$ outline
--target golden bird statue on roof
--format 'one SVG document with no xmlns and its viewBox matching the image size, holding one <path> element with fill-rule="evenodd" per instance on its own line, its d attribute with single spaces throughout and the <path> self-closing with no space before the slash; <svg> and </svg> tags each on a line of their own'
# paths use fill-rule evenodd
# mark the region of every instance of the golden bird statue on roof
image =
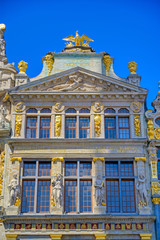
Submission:
<svg viewBox="0 0 160 240">
<path fill-rule="evenodd" d="M 85 41 L 89 41 L 87 42 L 94 41 L 92 39 L 87 36 L 83 34 L 82 36 L 79 36 L 78 31 L 76 31 L 76 36 L 75 37 L 72 35 L 69 36 L 63 39 L 63 40 L 68 41 L 74 42 L 75 44 L 75 46 L 79 46 L 81 45 L 84 46 L 82 45 L 86 46 L 83 44 L 87 44 L 82 42 Z M 87 46 L 89 44 L 88 42 Z"/>
</svg>

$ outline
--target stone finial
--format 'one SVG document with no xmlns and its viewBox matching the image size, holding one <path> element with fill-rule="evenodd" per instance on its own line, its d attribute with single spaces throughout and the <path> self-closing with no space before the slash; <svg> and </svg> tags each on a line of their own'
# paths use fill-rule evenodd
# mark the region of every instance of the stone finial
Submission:
<svg viewBox="0 0 160 240">
<path fill-rule="evenodd" d="M 128 67 L 130 71 L 131 74 L 138 74 L 136 73 L 137 67 L 137 63 L 134 61 L 132 61 L 128 63 Z"/>
<path fill-rule="evenodd" d="M 106 70 L 106 75 L 108 76 L 109 75 L 109 71 L 111 64 L 111 57 L 108 55 L 104 55 L 103 60 Z"/>
<path fill-rule="evenodd" d="M 28 66 L 28 63 L 23 61 L 23 60 L 19 62 L 18 65 L 18 66 L 20 73 L 25 73 L 27 68 L 28 68 L 27 64 Z"/>
</svg>

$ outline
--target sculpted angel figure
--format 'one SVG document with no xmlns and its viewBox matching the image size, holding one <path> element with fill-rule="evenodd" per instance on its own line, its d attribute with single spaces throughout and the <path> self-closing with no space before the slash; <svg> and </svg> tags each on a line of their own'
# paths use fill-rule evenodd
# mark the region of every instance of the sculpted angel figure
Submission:
<svg viewBox="0 0 160 240">
<path fill-rule="evenodd" d="M 21 193 L 20 189 L 20 185 L 18 184 L 17 175 L 18 174 L 14 174 L 13 177 L 13 178 L 10 183 L 8 187 L 9 191 L 9 196 L 10 194 L 9 199 L 9 206 L 13 206 L 15 203 L 17 198 L 20 198 Z"/>
<path fill-rule="evenodd" d="M 97 177 L 94 185 L 95 189 L 96 205 L 98 206 L 102 206 L 102 203 L 104 199 L 104 185 L 103 180 L 102 180 L 100 175 L 97 176 Z"/>
<path fill-rule="evenodd" d="M 145 176 L 141 173 L 138 177 L 138 182 L 136 188 L 137 188 L 140 201 L 140 204 L 143 206 L 147 206 L 148 204 L 148 198 L 146 186 L 145 182 L 146 180 Z"/>
<path fill-rule="evenodd" d="M 52 191 L 53 195 L 53 200 L 55 204 L 56 207 L 58 208 L 62 207 L 63 203 L 63 181 L 62 183 L 63 178 L 62 174 L 57 174 L 59 175 L 55 176 L 52 182 L 53 192 Z"/>
</svg>

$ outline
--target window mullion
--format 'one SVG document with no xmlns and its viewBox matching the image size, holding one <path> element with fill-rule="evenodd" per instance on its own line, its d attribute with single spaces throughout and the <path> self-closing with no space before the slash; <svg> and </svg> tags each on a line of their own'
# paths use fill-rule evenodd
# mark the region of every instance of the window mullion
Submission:
<svg viewBox="0 0 160 240">
<path fill-rule="evenodd" d="M 122 212 L 122 198 L 121 185 L 121 170 L 120 172 L 121 168 L 120 170 L 121 164 L 121 163 L 122 162 L 118 161 L 118 165 L 119 179 L 119 194 L 120 208 L 120 212 Z"/>
<path fill-rule="evenodd" d="M 77 201 L 78 199 L 77 204 L 77 212 L 80 213 L 80 179 L 79 175 L 80 169 L 80 163 L 78 160 L 77 165 Z"/>
<path fill-rule="evenodd" d="M 36 172 L 35 185 L 35 195 L 34 200 L 35 198 L 34 207 L 34 213 L 38 212 L 37 211 L 37 202 L 38 188 L 38 166 L 39 162 L 37 160 L 36 163 Z"/>
<path fill-rule="evenodd" d="M 119 139 L 119 129 L 118 116 L 116 114 L 116 138 Z"/>
<path fill-rule="evenodd" d="M 40 116 L 38 114 L 37 119 L 37 131 L 36 138 L 39 138 L 40 134 Z"/>
<path fill-rule="evenodd" d="M 79 130 L 80 132 L 79 124 L 80 126 L 79 121 L 79 116 L 78 114 L 76 118 L 77 120 L 77 138 L 79 138 Z"/>
</svg>

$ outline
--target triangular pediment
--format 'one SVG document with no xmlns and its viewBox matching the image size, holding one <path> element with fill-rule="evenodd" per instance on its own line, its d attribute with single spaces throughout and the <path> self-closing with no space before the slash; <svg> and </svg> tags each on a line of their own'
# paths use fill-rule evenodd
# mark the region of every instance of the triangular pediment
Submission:
<svg viewBox="0 0 160 240">
<path fill-rule="evenodd" d="M 104 92 L 124 93 L 126 92 L 130 93 L 137 92 L 145 93 L 146 90 L 142 88 L 133 85 L 126 82 L 122 81 L 97 73 L 78 67 L 74 68 L 64 72 L 63 72 L 46 77 L 20 86 L 18 86 L 11 90 L 10 92 L 24 93 L 54 93 L 61 92 L 59 93 L 67 92 L 71 93 L 72 92 L 83 92 L 81 93 L 88 92 L 95 92 L 99 93 Z"/>
</svg>

